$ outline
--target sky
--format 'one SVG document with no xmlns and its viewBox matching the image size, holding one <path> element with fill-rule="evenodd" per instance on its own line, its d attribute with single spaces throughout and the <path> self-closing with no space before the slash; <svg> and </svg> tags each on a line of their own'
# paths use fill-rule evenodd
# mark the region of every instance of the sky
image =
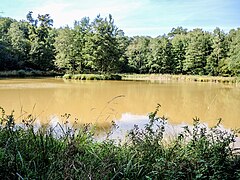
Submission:
<svg viewBox="0 0 240 180">
<path fill-rule="evenodd" d="M 112 15 L 116 26 L 124 31 L 126 36 L 135 36 L 139 35 L 157 37 L 155 36 L 166 34 L 172 30 L 170 29 L 181 26 L 190 30 L 197 28 L 201 28 L 207 31 L 212 31 L 217 27 L 227 32 L 231 29 L 240 27 L 240 0 L 0 0 L 0 16 L 13 18 L 19 20 L 26 19 L 26 15 L 29 11 L 33 11 L 33 17 L 37 17 L 38 14 L 49 14 L 54 21 L 54 28 L 62 27 L 67 25 L 72 26 L 75 20 L 80 20 L 84 17 L 88 17 L 92 20 L 99 14 L 103 17 L 107 17 L 109 13 Z"/>
</svg>

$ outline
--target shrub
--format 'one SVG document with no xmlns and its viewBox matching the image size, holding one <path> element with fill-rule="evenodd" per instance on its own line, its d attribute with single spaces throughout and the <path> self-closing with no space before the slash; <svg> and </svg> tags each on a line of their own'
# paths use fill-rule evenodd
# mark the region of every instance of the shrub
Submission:
<svg viewBox="0 0 240 180">
<path fill-rule="evenodd" d="M 84 73 L 81 77 L 81 80 L 86 80 L 86 75 Z"/>
<path fill-rule="evenodd" d="M 75 74 L 77 75 L 73 75 L 71 79 L 77 80 L 81 80 L 81 74 Z"/>
<path fill-rule="evenodd" d="M 105 76 L 104 74 L 104 79 L 107 80 L 121 80 L 122 78 L 122 76 L 115 74 L 106 74 Z"/>
<path fill-rule="evenodd" d="M 240 155 L 234 154 L 230 144 L 235 141 L 236 134 L 234 132 L 225 130 L 220 127 L 220 122 L 214 127 L 209 129 L 196 118 L 193 123 L 193 127 L 185 126 L 183 132 L 170 142 L 164 142 L 165 127 L 168 119 L 157 117 L 157 113 L 161 105 L 158 105 L 155 112 L 149 114 L 149 121 L 142 130 L 136 125 L 129 133 L 125 142 L 119 143 L 106 137 L 103 141 L 96 141 L 94 137 L 94 126 L 88 124 L 82 125 L 76 128 L 68 123 L 70 115 L 65 113 L 66 123 L 54 127 L 44 126 L 37 129 L 33 126 L 35 118 L 31 115 L 24 118 L 22 124 L 15 124 L 14 114 L 6 115 L 4 109 L 0 108 L 1 113 L 0 120 L 0 178 L 3 179 L 239 179 L 240 175 Z M 55 129 L 60 129 L 60 132 Z"/>
<path fill-rule="evenodd" d="M 72 77 L 72 75 L 70 74 L 66 74 L 62 77 L 65 79 L 71 79 Z"/>
<path fill-rule="evenodd" d="M 97 74 L 76 74 L 74 75 L 70 74 L 66 74 L 62 77 L 65 79 L 83 80 L 121 80 L 122 78 L 122 76 L 115 74 L 103 74 L 105 75 Z"/>
<path fill-rule="evenodd" d="M 23 70 L 18 70 L 17 73 L 19 77 L 25 77 L 26 76 L 26 72 Z"/>
</svg>

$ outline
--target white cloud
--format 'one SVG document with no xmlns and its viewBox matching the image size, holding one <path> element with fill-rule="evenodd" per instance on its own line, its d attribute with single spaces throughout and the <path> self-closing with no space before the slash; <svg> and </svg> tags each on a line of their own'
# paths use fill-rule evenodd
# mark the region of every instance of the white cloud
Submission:
<svg viewBox="0 0 240 180">
<path fill-rule="evenodd" d="M 71 4 L 67 3 L 55 3 L 49 2 L 51 3 L 47 3 L 43 6 L 35 8 L 32 10 L 34 14 L 33 15 L 33 16 L 39 14 L 50 14 L 51 17 L 54 21 L 55 26 L 58 27 L 58 26 L 68 24 L 68 23 L 70 20 L 73 21 L 72 19 L 69 19 L 72 17 L 67 16 L 64 12 L 65 9 L 69 7 L 70 7 Z"/>
<path fill-rule="evenodd" d="M 53 18 L 55 27 L 59 27 L 61 26 L 68 25 L 67 24 L 71 26 L 73 24 L 74 20 L 80 20 L 84 17 L 86 16 L 91 18 L 92 19 L 96 17 L 99 13 L 102 17 L 105 17 L 109 15 L 107 14 L 112 14 L 114 19 L 117 23 L 121 23 L 126 18 L 133 12 L 138 9 L 143 5 L 143 3 L 138 1 L 129 1 L 131 2 L 116 0 L 118 1 L 98 1 L 97 0 L 93 7 L 90 3 L 86 3 L 83 5 L 78 1 L 59 2 L 47 1 L 43 6 L 35 8 L 32 10 L 35 15 L 38 14 L 44 14 L 48 13 Z"/>
<path fill-rule="evenodd" d="M 235 11 L 230 13 L 229 9 L 233 9 L 232 5 L 223 0 L 195 0 L 197 1 L 187 0 L 182 1 L 176 0 L 169 1 L 167 0 L 93 0 L 47 0 L 43 1 L 29 0 L 15 0 L 18 1 L 22 1 L 21 6 L 17 7 L 8 4 L 6 7 L 12 7 L 6 15 L 18 19 L 26 19 L 25 16 L 29 10 L 33 11 L 33 16 L 35 17 L 39 14 L 44 14 L 49 13 L 54 21 L 54 26 L 57 27 L 69 25 L 69 27 L 73 25 L 74 20 L 80 20 L 86 16 L 91 18 L 92 21 L 99 13 L 103 17 L 109 16 L 107 14 L 112 14 L 116 24 L 120 29 L 123 29 L 126 34 L 130 36 L 137 35 L 147 35 L 156 36 L 161 35 L 164 33 L 168 33 L 173 27 L 182 26 L 191 30 L 191 26 L 196 27 L 211 29 L 207 26 L 218 26 L 225 29 L 238 25 L 236 15 L 239 15 Z M 221 1 L 221 4 L 216 2 Z"/>
</svg>

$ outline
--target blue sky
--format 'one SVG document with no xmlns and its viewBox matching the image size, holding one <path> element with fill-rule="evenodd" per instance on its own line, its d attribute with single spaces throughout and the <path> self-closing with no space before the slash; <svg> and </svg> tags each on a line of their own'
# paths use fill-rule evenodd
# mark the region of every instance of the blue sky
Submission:
<svg viewBox="0 0 240 180">
<path fill-rule="evenodd" d="M 73 24 L 74 20 L 80 20 L 85 16 L 89 17 L 92 19 L 98 14 L 104 17 L 112 13 L 116 25 L 125 32 L 125 34 L 129 36 L 142 35 L 148 35 L 154 37 L 168 33 L 174 27 L 181 26 L 190 30 L 194 28 L 201 28 L 208 31 L 212 31 L 216 26 L 228 32 L 230 29 L 240 27 L 240 0 L 0 0 L 0 11 L 2 11 L 1 16 L 7 17 L 11 17 L 18 20 L 26 19 L 26 15 L 29 11 L 33 11 L 33 16 L 35 17 L 39 14 L 43 14 L 47 13 L 50 14 L 54 21 L 54 26 L 57 27 Z"/>
</svg>

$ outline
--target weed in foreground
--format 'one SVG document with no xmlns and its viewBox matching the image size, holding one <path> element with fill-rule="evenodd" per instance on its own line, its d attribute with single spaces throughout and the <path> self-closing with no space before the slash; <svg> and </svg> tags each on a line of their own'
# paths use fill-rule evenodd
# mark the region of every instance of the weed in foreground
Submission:
<svg viewBox="0 0 240 180">
<path fill-rule="evenodd" d="M 149 121 L 142 130 L 137 125 L 128 133 L 127 140 L 123 143 L 118 143 L 108 138 L 100 142 L 95 140 L 94 135 L 94 126 L 87 124 L 83 125 L 77 129 L 72 127 L 67 124 L 58 125 L 62 131 L 61 135 L 56 135 L 55 127 L 42 127 L 36 130 L 30 120 L 25 120 L 23 126 L 16 125 L 13 114 L 6 115 L 4 109 L 0 108 L 2 112 L 0 119 L 0 178 L 3 179 L 240 179 L 240 155 L 234 154 L 230 144 L 234 142 L 236 137 L 236 133 L 232 131 L 228 131 L 221 128 L 219 122 L 214 128 L 208 128 L 196 118 L 193 122 L 193 127 L 185 126 L 183 132 L 170 142 L 164 143 L 165 126 L 168 119 L 157 117 L 157 113 L 161 105 L 158 105 L 155 112 L 149 114 Z"/>
</svg>

